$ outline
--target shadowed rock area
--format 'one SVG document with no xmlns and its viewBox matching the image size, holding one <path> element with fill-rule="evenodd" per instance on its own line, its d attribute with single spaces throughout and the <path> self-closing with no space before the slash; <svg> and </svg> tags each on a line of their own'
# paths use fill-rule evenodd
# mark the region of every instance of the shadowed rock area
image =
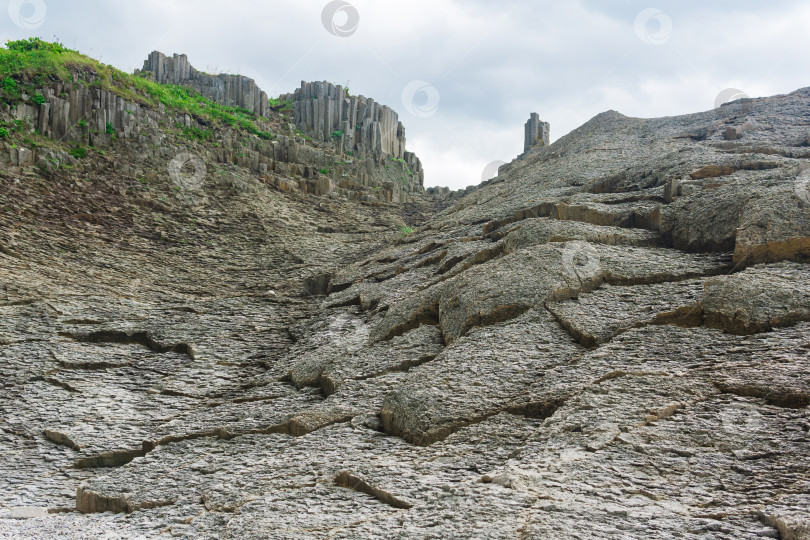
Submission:
<svg viewBox="0 0 810 540">
<path fill-rule="evenodd" d="M 390 175 L 383 154 L 371 155 L 365 166 L 338 165 L 346 176 L 309 173 L 365 146 L 277 135 L 274 158 L 249 164 L 231 150 L 263 143 L 233 126 L 211 125 L 212 136 L 188 141 L 185 114 L 142 103 L 135 117 L 149 120 L 64 165 L 37 167 L 36 157 L 21 159 L 24 129 L 1 142 L 0 203 L 0 536 L 12 538 L 550 538 L 669 539 L 810 538 L 810 195 L 810 89 L 783 96 L 734 102 L 709 112 L 662 119 L 636 119 L 607 111 L 552 144 L 535 144 L 494 178 L 443 205 L 421 187 L 421 168 L 399 163 L 417 178 L 398 196 L 379 196 Z M 199 187 L 179 186 L 166 168 L 173 154 L 193 150 L 207 165 Z M 264 133 L 311 125 L 311 119 L 283 117 L 250 88 Z M 160 80 L 181 82 L 185 57 L 149 57 Z M 36 134 L 36 156 L 70 154 L 73 143 Z M 11 123 L 20 107 L 44 107 L 24 95 L 7 100 L 2 119 Z M 396 115 L 383 119 L 397 133 Z M 299 102 L 289 114 L 310 110 Z M 326 178 L 324 190 L 307 187 Z"/>
</svg>

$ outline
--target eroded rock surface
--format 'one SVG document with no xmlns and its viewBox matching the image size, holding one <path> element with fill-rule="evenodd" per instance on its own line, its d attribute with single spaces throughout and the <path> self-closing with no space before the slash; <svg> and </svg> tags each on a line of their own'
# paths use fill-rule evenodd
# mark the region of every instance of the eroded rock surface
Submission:
<svg viewBox="0 0 810 540">
<path fill-rule="evenodd" d="M 686 538 L 690 539 L 807 538 L 810 521 L 810 302 L 807 242 L 810 237 L 810 197 L 803 190 L 810 91 L 730 105 L 713 112 L 647 121 L 607 112 L 551 145 L 539 145 L 438 214 L 428 198 L 402 205 L 276 190 L 248 168 L 216 166 L 200 193 L 161 200 L 126 194 L 120 178 L 64 171 L 48 176 L 14 165 L 0 171 L 0 536 L 161 538 Z M 416 232 L 399 232 L 404 222 L 417 226 Z"/>
</svg>

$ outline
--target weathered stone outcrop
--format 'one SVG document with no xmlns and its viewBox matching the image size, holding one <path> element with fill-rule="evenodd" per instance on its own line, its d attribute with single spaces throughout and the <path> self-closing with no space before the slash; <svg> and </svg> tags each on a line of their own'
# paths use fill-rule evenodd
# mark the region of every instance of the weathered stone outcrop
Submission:
<svg viewBox="0 0 810 540">
<path fill-rule="evenodd" d="M 539 146 L 548 146 L 550 142 L 550 123 L 540 121 L 538 113 L 532 113 L 525 126 L 524 147 L 524 151 L 517 159 L 523 159 L 532 147 Z M 501 180 L 496 177 L 486 180 L 479 185 L 470 185 L 465 188 L 456 190 L 451 190 L 446 187 L 432 187 L 426 189 L 427 195 L 437 201 L 440 201 L 448 206 L 475 191 L 491 183 L 496 183 Z M 510 168 L 510 164 L 504 164 L 498 170 L 498 172 L 506 171 Z"/>
<path fill-rule="evenodd" d="M 35 90 L 44 100 L 42 104 L 21 102 L 12 107 L 9 112 L 14 119 L 23 122 L 29 132 L 37 131 L 41 135 L 60 141 L 87 145 L 106 146 L 112 134 L 124 140 L 139 136 L 141 124 L 156 126 L 159 113 L 145 109 L 136 103 L 127 101 L 111 92 L 83 84 L 70 82 L 64 83 L 59 82 L 50 87 L 45 87 Z M 24 163 L 26 159 L 18 160 Z"/>
<path fill-rule="evenodd" d="M 0 140 L 0 162 L 24 169 L 32 167 L 47 171 L 77 165 L 77 159 L 67 150 L 89 147 L 101 152 L 110 147 L 128 144 L 134 152 L 143 154 L 143 159 L 134 166 L 105 163 L 121 174 L 140 177 L 166 174 L 168 160 L 179 154 L 190 151 L 204 163 L 233 164 L 264 176 L 266 182 L 285 192 L 296 191 L 322 196 L 337 196 L 361 200 L 400 203 L 410 202 L 422 192 L 423 172 L 417 157 L 407 154 L 409 162 L 390 155 L 346 155 L 342 147 L 309 140 L 294 131 L 281 115 L 255 116 L 252 120 L 262 136 L 237 132 L 225 126 L 207 125 L 187 114 L 170 110 L 161 105 L 152 107 L 123 99 L 114 92 L 98 88 L 92 75 L 76 73 L 73 81 L 36 89 L 37 100 L 25 95 L 11 106 L 0 104 L 0 122 L 15 122 L 21 131 L 30 134 L 37 133 L 54 141 L 54 145 L 12 144 Z M 160 66 L 161 77 L 164 83 L 182 82 L 179 77 L 190 70 L 183 56 L 174 62 L 156 53 L 149 60 Z M 209 139 L 214 145 L 205 145 L 195 141 L 198 136 Z M 184 81 L 198 84 L 203 78 Z"/>
<path fill-rule="evenodd" d="M 776 328 L 795 325 L 797 322 L 810 320 L 810 269 L 807 264 L 780 263 L 771 266 L 759 265 L 749 268 L 742 272 L 728 276 L 719 276 L 705 281 L 705 286 L 703 305 L 707 325 L 737 334 L 750 334 L 766 332 Z"/>
<path fill-rule="evenodd" d="M 343 86 L 325 82 L 302 82 L 301 87 L 290 94 L 282 95 L 279 99 L 292 102 L 295 109 L 294 113 L 296 126 L 305 134 L 321 141 L 333 141 L 345 151 L 372 156 L 378 161 L 387 157 L 404 161 L 415 174 L 418 185 L 422 186 L 424 182 L 424 172 L 419 158 L 413 153 L 406 150 L 405 129 L 394 110 L 371 99 L 364 96 L 349 96 Z"/>
<path fill-rule="evenodd" d="M 548 146 L 550 139 L 550 123 L 540 121 L 539 115 L 536 113 L 531 113 L 530 118 L 525 125 L 524 153 L 529 151 L 532 148 L 537 145 Z"/>
<path fill-rule="evenodd" d="M 420 159 L 405 148 L 405 129 L 392 109 L 363 96 L 348 96 L 342 86 L 324 82 L 304 83 L 293 93 L 280 96 L 280 101 L 294 103 L 294 124 L 299 134 L 334 147 L 340 159 L 311 159 L 296 150 L 303 145 L 303 140 L 298 138 L 297 147 L 274 151 L 276 160 L 290 163 L 313 164 L 316 171 L 340 169 L 340 179 L 331 179 L 334 188 L 298 186 L 304 191 L 325 195 L 342 188 L 346 194 L 370 188 L 384 189 L 380 198 L 389 202 L 408 202 L 411 193 L 423 191 L 424 173 Z M 170 57 L 154 50 L 145 62 L 142 70 L 136 70 L 136 74 L 150 76 L 159 83 L 189 86 L 211 100 L 224 105 L 242 108 L 260 116 L 268 116 L 270 112 L 268 97 L 256 84 L 254 80 L 240 75 L 210 75 L 195 69 L 184 54 L 175 54 Z M 254 156 L 240 161 L 247 161 L 250 168 L 263 173 L 274 169 L 272 164 Z M 314 174 L 304 170 L 296 171 L 294 166 L 292 171 L 280 170 L 282 174 L 310 177 Z M 274 180 L 280 189 L 288 190 L 291 186 L 287 181 Z M 393 165 L 402 169 L 399 174 L 386 172 Z M 239 149 L 233 148 L 231 154 L 239 154 Z"/>
<path fill-rule="evenodd" d="M 196 70 L 189 62 L 186 54 L 175 54 L 169 57 L 159 51 L 153 51 L 144 63 L 142 70 L 136 70 L 136 74 L 150 73 L 155 81 L 164 84 L 172 84 L 190 86 L 204 96 L 215 102 L 223 105 L 241 108 L 261 116 L 267 116 L 269 108 L 268 95 L 258 87 L 253 79 L 240 75 L 223 74 L 212 75 Z"/>
</svg>

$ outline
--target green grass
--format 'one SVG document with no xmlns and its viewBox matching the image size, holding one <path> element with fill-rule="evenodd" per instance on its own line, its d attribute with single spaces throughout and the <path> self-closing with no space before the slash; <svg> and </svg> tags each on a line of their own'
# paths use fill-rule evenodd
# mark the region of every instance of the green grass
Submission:
<svg viewBox="0 0 810 540">
<path fill-rule="evenodd" d="M 213 131 L 209 130 L 202 129 L 195 126 L 190 127 L 186 127 L 179 123 L 178 126 L 182 132 L 184 137 L 193 140 L 205 141 L 213 137 Z"/>
<path fill-rule="evenodd" d="M 35 88 L 59 81 L 67 82 L 73 80 L 73 74 L 77 72 L 93 76 L 90 86 L 113 92 L 128 101 L 132 101 L 151 108 L 157 108 L 160 103 L 169 109 L 188 114 L 204 124 L 218 124 L 244 130 L 263 139 L 274 139 L 276 134 L 260 130 L 255 121 L 257 116 L 241 108 L 223 106 L 209 100 L 193 90 L 179 85 L 162 85 L 146 78 L 127 74 L 111 66 L 103 64 L 76 51 L 68 49 L 59 43 L 51 43 L 35 38 L 8 42 L 5 49 L 0 49 L 0 88 L 5 98 L 17 99 L 22 88 L 32 95 Z M 86 84 L 81 78 L 79 84 Z"/>
<path fill-rule="evenodd" d="M 416 232 L 416 229 L 412 227 L 408 226 L 405 226 L 400 228 L 400 233 L 402 237 L 406 237 Z"/>
<path fill-rule="evenodd" d="M 4 128 L 0 128 L 0 139 L 2 139 L 6 138 L 10 135 L 10 131 L 6 128 L 2 127 Z"/>
<path fill-rule="evenodd" d="M 114 135 L 115 133 L 113 124 L 111 122 L 107 122 L 106 124 L 106 128 L 105 130 L 108 135 Z"/>
<path fill-rule="evenodd" d="M 241 108 L 222 106 L 211 101 L 191 89 L 176 85 L 161 85 L 149 80 L 133 76 L 134 87 L 154 100 L 169 108 L 186 113 L 205 124 L 213 122 L 223 125 L 242 129 L 263 139 L 269 140 L 275 138 L 274 133 L 261 131 L 254 122 L 255 115 Z"/>
<path fill-rule="evenodd" d="M 19 95 L 19 91 L 17 82 L 9 76 L 5 76 L 0 84 L 2 86 L 3 92 L 12 95 Z"/>
<path fill-rule="evenodd" d="M 269 107 L 275 111 L 280 112 L 288 112 L 294 110 L 294 105 L 292 101 L 282 100 L 278 98 L 269 98 Z"/>
<path fill-rule="evenodd" d="M 81 147 L 77 147 L 73 148 L 69 151 L 70 155 L 77 159 L 82 159 L 86 157 L 87 152 L 85 148 Z"/>
</svg>

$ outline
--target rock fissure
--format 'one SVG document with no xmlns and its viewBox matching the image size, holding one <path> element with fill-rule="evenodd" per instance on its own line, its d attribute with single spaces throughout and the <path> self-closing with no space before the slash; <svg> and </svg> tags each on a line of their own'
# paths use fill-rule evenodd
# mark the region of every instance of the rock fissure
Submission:
<svg viewBox="0 0 810 540">
<path fill-rule="evenodd" d="M 159 353 L 173 352 L 186 355 L 193 360 L 195 359 L 192 347 L 187 343 L 167 344 L 154 339 L 151 333 L 147 331 L 130 331 L 108 330 L 100 330 L 87 333 L 72 333 L 64 332 L 60 334 L 75 340 L 75 341 L 87 343 L 109 343 L 129 345 L 134 344 L 141 345 L 152 351 Z"/>
<path fill-rule="evenodd" d="M 384 490 L 370 484 L 361 477 L 348 471 L 342 471 L 335 479 L 335 484 L 340 487 L 354 490 L 371 496 L 383 503 L 398 509 L 409 509 L 413 507 L 414 503 L 396 496 Z"/>
</svg>

